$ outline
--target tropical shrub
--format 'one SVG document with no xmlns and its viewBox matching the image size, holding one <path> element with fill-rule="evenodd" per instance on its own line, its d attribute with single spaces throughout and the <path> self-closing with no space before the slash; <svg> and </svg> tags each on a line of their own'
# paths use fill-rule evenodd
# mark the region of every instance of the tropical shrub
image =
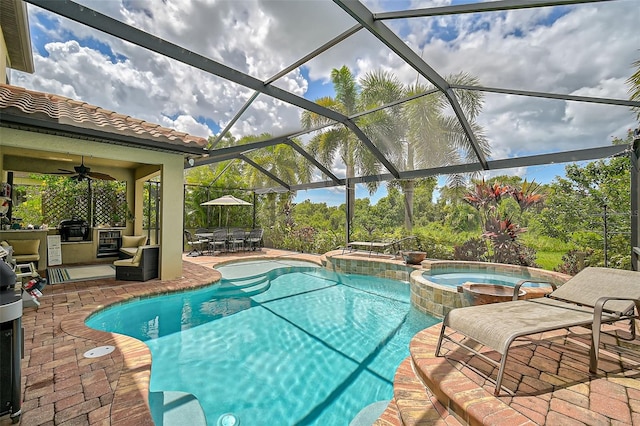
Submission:
<svg viewBox="0 0 640 426">
<path fill-rule="evenodd" d="M 593 250 L 586 251 L 572 250 L 566 254 L 562 257 L 563 263 L 553 270 L 570 275 L 575 275 L 579 272 L 585 267 L 591 265 L 591 255 L 593 254 Z"/>
<path fill-rule="evenodd" d="M 463 243 L 462 245 L 458 245 L 454 247 L 454 260 L 473 261 L 488 261 L 488 250 L 486 240 L 479 238 L 471 238 Z"/>
</svg>

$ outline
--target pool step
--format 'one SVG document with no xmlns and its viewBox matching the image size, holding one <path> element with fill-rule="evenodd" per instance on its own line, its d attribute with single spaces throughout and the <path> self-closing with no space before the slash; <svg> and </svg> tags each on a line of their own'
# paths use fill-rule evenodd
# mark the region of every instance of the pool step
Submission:
<svg viewBox="0 0 640 426">
<path fill-rule="evenodd" d="M 222 279 L 220 285 L 215 293 L 216 297 L 224 298 L 235 297 L 249 297 L 263 292 L 269 289 L 270 285 L 270 278 L 265 274 L 243 278 L 233 279 Z"/>
<path fill-rule="evenodd" d="M 158 392 L 149 392 L 149 403 L 153 419 L 155 424 L 168 426 L 175 425 L 207 426 L 206 418 L 202 407 L 196 397 L 189 393 L 174 391 L 162 391 Z"/>
</svg>

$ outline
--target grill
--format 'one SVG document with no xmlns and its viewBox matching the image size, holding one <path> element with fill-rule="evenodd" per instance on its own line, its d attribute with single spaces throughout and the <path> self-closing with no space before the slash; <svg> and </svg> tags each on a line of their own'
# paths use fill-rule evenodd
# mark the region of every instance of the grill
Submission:
<svg viewBox="0 0 640 426">
<path fill-rule="evenodd" d="M 82 219 L 74 218 L 72 219 L 68 219 L 61 221 L 59 225 L 59 229 L 62 241 L 85 241 L 89 239 L 89 227 L 88 222 Z"/>
</svg>

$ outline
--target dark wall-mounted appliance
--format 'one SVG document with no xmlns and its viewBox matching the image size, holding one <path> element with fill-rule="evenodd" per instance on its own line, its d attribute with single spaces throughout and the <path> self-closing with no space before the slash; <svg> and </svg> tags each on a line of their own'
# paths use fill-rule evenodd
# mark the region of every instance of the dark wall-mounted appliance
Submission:
<svg viewBox="0 0 640 426">
<path fill-rule="evenodd" d="M 87 241 L 89 238 L 89 233 L 90 229 L 87 221 L 82 219 L 74 218 L 72 219 L 67 219 L 60 222 L 59 229 L 62 241 Z"/>
</svg>

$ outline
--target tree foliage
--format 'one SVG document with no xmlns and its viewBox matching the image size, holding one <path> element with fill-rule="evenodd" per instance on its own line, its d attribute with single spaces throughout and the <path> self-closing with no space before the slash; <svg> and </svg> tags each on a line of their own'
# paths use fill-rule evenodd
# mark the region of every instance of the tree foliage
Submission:
<svg viewBox="0 0 640 426">
<path fill-rule="evenodd" d="M 628 155 L 594 161 L 583 165 L 571 164 L 565 167 L 566 176 L 556 178 L 548 187 L 548 196 L 544 207 L 534 221 L 539 233 L 573 244 L 580 252 L 591 253 L 587 262 L 594 266 L 604 266 L 604 237 L 605 217 L 607 228 L 607 265 L 626 269 L 630 264 L 630 205 L 631 201 L 630 176 L 630 163 Z M 630 130 L 625 139 L 614 139 L 614 144 L 631 144 L 632 134 Z"/>
</svg>

